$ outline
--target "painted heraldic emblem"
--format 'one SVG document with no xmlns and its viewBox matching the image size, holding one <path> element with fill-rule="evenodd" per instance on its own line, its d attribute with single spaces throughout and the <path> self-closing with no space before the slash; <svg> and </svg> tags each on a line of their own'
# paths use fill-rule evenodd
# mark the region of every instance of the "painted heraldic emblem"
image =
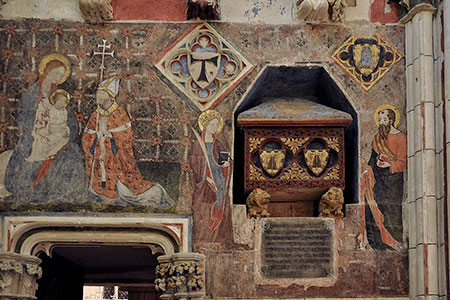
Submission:
<svg viewBox="0 0 450 300">
<path fill-rule="evenodd" d="M 188 59 L 188 69 L 194 81 L 200 88 L 204 89 L 209 86 L 213 82 L 216 77 L 218 73 L 221 59 L 221 57 L 218 53 L 204 52 L 191 52 Z"/>
<path fill-rule="evenodd" d="M 284 150 L 260 150 L 259 153 L 260 161 L 263 168 L 270 176 L 276 176 L 281 170 L 283 168 L 286 156 L 286 151 Z"/>
<path fill-rule="evenodd" d="M 304 152 L 305 158 L 306 163 L 309 169 L 317 176 L 318 176 L 325 170 L 328 163 L 329 157 L 329 150 L 327 149 L 323 149 L 309 150 L 309 149 Z"/>
<path fill-rule="evenodd" d="M 172 45 L 162 53 L 155 64 L 152 68 L 177 94 L 186 99 L 201 111 L 215 107 L 255 66 L 238 48 L 223 35 L 215 25 L 204 23 L 193 27 L 189 30 Z"/>
<path fill-rule="evenodd" d="M 387 73 L 403 56 L 392 44 L 379 34 L 375 34 L 369 38 L 360 38 L 353 36 L 349 38 L 332 54 L 331 58 L 340 66 L 357 82 L 367 91 Z"/>
</svg>

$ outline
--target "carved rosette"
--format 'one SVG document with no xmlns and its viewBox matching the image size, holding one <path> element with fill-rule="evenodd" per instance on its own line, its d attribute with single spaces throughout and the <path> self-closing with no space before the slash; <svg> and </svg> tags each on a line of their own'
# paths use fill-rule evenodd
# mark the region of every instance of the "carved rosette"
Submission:
<svg viewBox="0 0 450 300">
<path fill-rule="evenodd" d="M 35 294 L 37 287 L 36 280 L 42 276 L 42 270 L 39 266 L 41 260 L 34 256 L 22 255 L 15 253 L 3 252 L 5 253 L 0 253 L 0 299 L 36 299 Z"/>
<path fill-rule="evenodd" d="M 165 255 L 158 257 L 159 264 L 156 269 L 156 276 L 155 285 L 157 290 L 163 293 L 160 299 L 204 299 L 206 294 L 204 285 L 205 281 L 205 256 L 197 253 L 176 253 L 172 255 Z"/>
</svg>

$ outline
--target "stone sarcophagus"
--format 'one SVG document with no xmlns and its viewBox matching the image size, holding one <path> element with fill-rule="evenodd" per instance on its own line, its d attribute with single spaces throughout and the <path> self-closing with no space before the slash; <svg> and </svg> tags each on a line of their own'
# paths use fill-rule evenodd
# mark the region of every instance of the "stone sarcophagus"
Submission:
<svg viewBox="0 0 450 300">
<path fill-rule="evenodd" d="M 271 216 L 314 216 L 314 201 L 318 201 L 323 194 L 331 187 L 345 188 L 345 160 L 344 133 L 345 129 L 352 121 L 351 115 L 308 100 L 292 99 L 272 99 L 239 114 L 237 123 L 244 132 L 244 164 L 244 188 L 246 193 L 258 188 L 264 189 L 271 195 L 270 212 Z"/>
</svg>

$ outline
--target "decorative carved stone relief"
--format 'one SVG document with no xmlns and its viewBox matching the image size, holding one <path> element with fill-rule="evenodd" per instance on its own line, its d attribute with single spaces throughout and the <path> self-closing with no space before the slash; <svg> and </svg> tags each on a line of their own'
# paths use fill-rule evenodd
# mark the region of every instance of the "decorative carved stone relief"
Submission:
<svg viewBox="0 0 450 300">
<path fill-rule="evenodd" d="M 378 33 L 369 38 L 360 38 L 352 36 L 348 39 L 332 54 L 331 58 L 340 66 L 357 82 L 367 91 L 387 73 L 403 56 L 392 44 Z"/>
<path fill-rule="evenodd" d="M 296 16 L 298 20 L 304 21 L 321 22 L 326 21 L 330 19 L 335 22 L 340 22 L 344 20 L 345 14 L 345 8 L 348 7 L 347 0 L 298 0 L 296 6 Z"/>
<path fill-rule="evenodd" d="M 255 67 L 248 59 L 211 24 L 204 23 L 191 29 L 184 38 L 169 47 L 159 59 L 155 66 L 160 75 L 161 75 L 169 81 L 169 86 L 177 92 L 191 101 L 196 107 L 202 111 L 216 106 L 223 97 L 247 74 Z"/>
<path fill-rule="evenodd" d="M 344 21 L 345 15 L 345 8 L 348 7 L 347 0 L 334 0 L 331 4 L 330 2 L 331 8 L 331 20 L 335 22 L 340 22 Z"/>
<path fill-rule="evenodd" d="M 3 252 L 5 253 L 0 253 L 0 299 L 10 298 L 13 299 L 36 299 L 35 294 L 37 287 L 36 280 L 42 276 L 42 270 L 39 266 L 41 260 L 34 256 L 22 255 L 15 253 Z"/>
<path fill-rule="evenodd" d="M 328 11 L 329 5 L 328 0 L 299 0 L 297 3 L 297 10 L 296 15 L 299 20 L 310 21 L 324 21 L 328 20 Z"/>
<path fill-rule="evenodd" d="M 83 17 L 86 21 L 94 23 L 109 21 L 113 19 L 113 10 L 111 4 L 111 0 L 79 0 L 79 6 Z"/>
<path fill-rule="evenodd" d="M 218 20 L 219 18 L 218 4 L 218 0 L 188 0 L 187 19 L 195 19 L 197 18 L 203 20 Z"/>
<path fill-rule="evenodd" d="M 202 299 L 206 296 L 205 285 L 205 256 L 197 253 L 176 253 L 172 255 L 165 255 L 158 257 L 159 264 L 156 269 L 156 275 L 155 286 L 158 291 L 162 292 L 161 299 Z"/>
</svg>

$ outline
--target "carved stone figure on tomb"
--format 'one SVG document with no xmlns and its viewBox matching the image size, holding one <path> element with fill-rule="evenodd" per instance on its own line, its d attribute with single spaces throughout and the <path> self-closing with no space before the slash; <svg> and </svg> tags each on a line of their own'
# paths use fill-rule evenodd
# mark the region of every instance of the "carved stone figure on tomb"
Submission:
<svg viewBox="0 0 450 300">
<path fill-rule="evenodd" d="M 319 204 L 319 216 L 322 217 L 342 217 L 344 216 L 342 211 L 344 200 L 343 192 L 342 188 L 332 187 L 321 197 Z"/>
<path fill-rule="evenodd" d="M 406 134 L 397 129 L 400 119 L 400 112 L 394 105 L 388 104 L 384 104 L 377 108 L 374 115 L 374 119 L 379 129 L 372 142 L 372 153 L 367 166 L 363 172 L 363 181 L 361 189 L 364 191 L 365 201 L 365 230 L 369 244 L 374 249 L 379 249 L 383 250 L 392 248 L 398 250 L 401 246 L 403 230 L 402 225 L 403 174 L 406 168 L 407 152 L 407 139 Z"/>
<path fill-rule="evenodd" d="M 61 108 L 64 121 L 60 125 L 65 128 L 62 139 L 56 138 L 57 142 L 52 149 L 47 148 L 45 155 L 38 155 L 30 159 L 35 142 L 38 138 L 35 133 L 42 129 L 42 122 L 48 122 L 48 127 L 61 122 L 60 113 L 56 114 L 52 113 L 48 110 L 49 99 L 58 86 L 66 81 L 70 75 L 70 63 L 67 57 L 57 53 L 53 53 L 43 57 L 39 65 L 40 78 L 28 88 L 23 97 L 18 112 L 17 120 L 20 130 L 20 137 L 8 163 L 5 175 L 5 188 L 13 194 L 7 200 L 15 202 L 45 202 L 52 201 L 56 203 L 65 202 L 81 202 L 86 195 L 82 156 L 79 146 L 75 142 L 78 126 L 73 114 L 68 107 Z"/>
<path fill-rule="evenodd" d="M 209 244 L 222 244 L 229 247 L 232 243 L 232 238 L 231 209 L 229 201 L 229 190 L 231 166 L 230 154 L 221 141 L 217 140 L 217 136 L 221 131 L 224 124 L 223 118 L 219 112 L 215 110 L 206 110 L 198 117 L 198 125 L 201 131 L 201 135 L 194 131 L 197 139 L 193 146 L 191 158 L 191 165 L 193 172 L 194 187 L 192 208 L 194 219 L 194 244 L 202 250 L 207 250 Z"/>
<path fill-rule="evenodd" d="M 187 19 L 195 19 L 197 18 L 203 20 L 219 20 L 219 14 L 218 9 L 217 0 L 188 0 Z"/>
<path fill-rule="evenodd" d="M 106 201 L 112 201 L 116 204 L 123 205 L 144 205 L 159 208 L 166 208 L 172 205 L 173 201 L 162 186 L 157 183 L 146 181 L 142 178 L 134 157 L 132 145 L 132 133 L 131 122 L 126 111 L 118 105 L 115 99 L 119 90 L 120 79 L 112 77 L 101 82 L 96 95 L 96 99 L 98 106 L 97 110 L 92 114 L 86 126 L 82 139 L 82 145 L 85 155 L 87 184 L 90 191 L 100 196 Z"/>
<path fill-rule="evenodd" d="M 270 202 L 270 194 L 263 190 L 264 189 L 256 188 L 251 192 L 247 198 L 246 203 L 248 211 L 248 216 L 252 218 L 254 218 L 269 217 L 270 215 L 268 211 L 268 207 Z"/>
</svg>

